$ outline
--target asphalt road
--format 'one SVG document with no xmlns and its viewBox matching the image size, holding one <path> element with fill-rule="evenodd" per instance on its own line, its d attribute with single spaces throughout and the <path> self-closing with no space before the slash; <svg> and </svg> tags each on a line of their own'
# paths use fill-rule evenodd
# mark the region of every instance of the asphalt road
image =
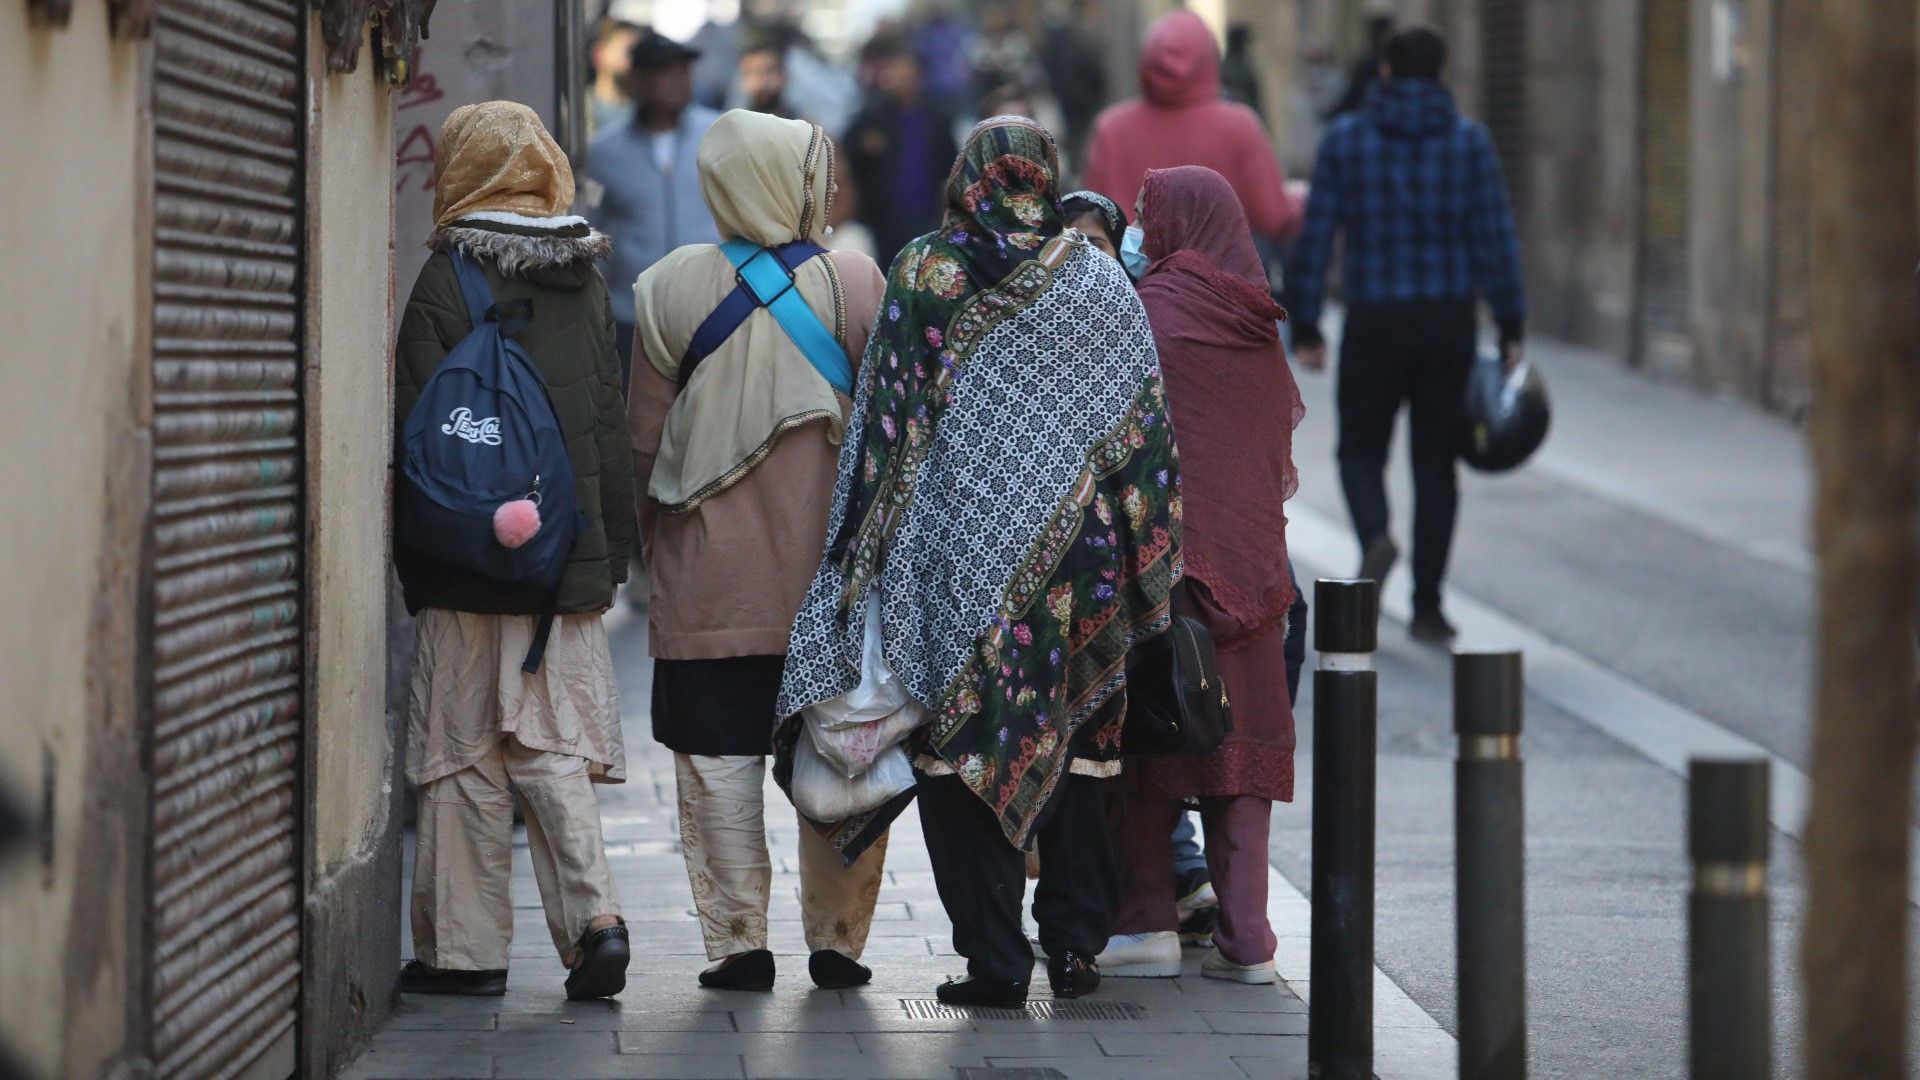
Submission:
<svg viewBox="0 0 1920 1080">
<path fill-rule="evenodd" d="M 1633 488 L 1637 469 L 1654 491 L 1659 470 L 1716 469 L 1728 474 L 1717 490 L 1743 492 L 1748 516 L 1802 513 L 1805 492 L 1781 487 L 1783 475 L 1744 476 L 1741 455 L 1715 454 L 1716 439 L 1761 438 L 1776 452 L 1750 455 L 1751 468 L 1780 471 L 1780 432 L 1720 430 L 1756 422 L 1722 401 L 1574 367 L 1556 409 L 1630 410 L 1643 394 L 1669 442 L 1653 449 L 1633 431 L 1636 412 L 1619 412 L 1620 457 L 1583 476 L 1578 458 L 1500 478 L 1468 477 L 1450 583 L 1462 592 L 1619 675 L 1805 768 L 1809 738 L 1811 578 L 1793 559 L 1742 541 L 1741 531 L 1685 519 L 1686 496 L 1673 502 L 1679 513 L 1652 513 Z M 1529 697 L 1526 726 L 1530 1058 L 1534 1077 L 1677 1077 L 1686 1075 L 1686 926 L 1685 789 L 1680 778 L 1608 736 L 1594 722 Z M 1381 632 L 1376 962 L 1432 1016 L 1454 1031 L 1451 670 L 1445 653 L 1411 643 L 1401 625 L 1388 623 Z M 1803 893 L 1797 842 L 1776 832 L 1773 866 L 1776 1076 L 1798 1076 L 1799 1011 L 1795 956 Z M 1347 520 L 1333 471 L 1330 379 L 1304 377 L 1311 412 L 1296 438 L 1301 510 L 1341 524 Z M 1308 883 L 1312 705 L 1308 688 L 1300 704 L 1299 799 L 1275 813 L 1273 864 L 1298 887 Z M 1297 553 L 1301 578 L 1352 573 L 1355 555 L 1321 548 Z M 1404 538 L 1408 508 L 1404 434 L 1395 446 L 1395 528 Z M 1387 588 L 1410 589 L 1403 563 Z M 1605 391 L 1584 392 L 1590 374 Z M 1673 432 L 1676 417 L 1694 430 Z"/>
</svg>

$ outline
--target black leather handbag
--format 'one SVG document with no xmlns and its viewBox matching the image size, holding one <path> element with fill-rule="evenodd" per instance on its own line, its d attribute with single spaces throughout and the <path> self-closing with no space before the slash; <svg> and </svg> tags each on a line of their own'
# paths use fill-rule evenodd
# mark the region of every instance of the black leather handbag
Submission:
<svg viewBox="0 0 1920 1080">
<path fill-rule="evenodd" d="M 1127 665 L 1127 710 L 1123 725 L 1121 748 L 1126 755 L 1182 756 L 1206 754 L 1218 748 L 1233 727 L 1231 706 L 1226 686 L 1219 673 L 1214 644 L 1208 631 L 1196 620 L 1174 615 L 1168 630 L 1135 646 Z"/>
</svg>

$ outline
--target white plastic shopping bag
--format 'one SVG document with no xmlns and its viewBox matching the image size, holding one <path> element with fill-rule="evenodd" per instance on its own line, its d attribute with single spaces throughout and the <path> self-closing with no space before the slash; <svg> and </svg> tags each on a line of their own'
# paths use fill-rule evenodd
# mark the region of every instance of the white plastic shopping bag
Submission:
<svg viewBox="0 0 1920 1080">
<path fill-rule="evenodd" d="M 882 752 L 901 743 L 913 731 L 928 721 L 926 710 L 910 696 L 883 659 L 878 592 L 871 592 L 864 609 L 863 644 L 860 682 L 851 692 L 803 709 L 804 727 L 819 754 L 846 777 L 852 779 L 872 766 Z"/>
<path fill-rule="evenodd" d="M 796 809 L 815 821 L 838 821 L 877 808 L 914 786 L 915 780 L 911 764 L 903 748 L 897 744 L 883 750 L 867 769 L 852 778 L 843 775 L 823 757 L 810 738 L 797 739 L 791 782 L 791 796 Z"/>
</svg>

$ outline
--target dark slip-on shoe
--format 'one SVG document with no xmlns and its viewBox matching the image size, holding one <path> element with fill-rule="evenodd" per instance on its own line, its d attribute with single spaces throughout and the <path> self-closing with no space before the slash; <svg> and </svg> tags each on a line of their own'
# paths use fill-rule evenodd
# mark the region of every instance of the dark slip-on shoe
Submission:
<svg viewBox="0 0 1920 1080">
<path fill-rule="evenodd" d="M 506 993 L 508 971 L 503 969 L 468 970 L 435 968 L 416 960 L 409 960 L 403 966 L 399 979 L 399 990 L 403 993 L 472 996 L 502 996 Z"/>
<path fill-rule="evenodd" d="M 948 1005 L 984 1007 L 1017 1010 L 1024 1009 L 1027 1000 L 1029 984 L 1027 980 L 1014 981 L 969 975 L 961 980 L 951 980 L 937 987 L 936 995 L 939 1001 Z"/>
<path fill-rule="evenodd" d="M 622 923 L 584 933 L 577 946 L 581 954 L 581 962 L 568 973 L 565 984 L 566 994 L 569 1000 L 587 1000 L 611 997 L 624 990 L 630 951 L 627 927 Z"/>
<path fill-rule="evenodd" d="M 772 991 L 775 979 L 775 963 L 773 954 L 768 949 L 757 949 L 731 955 L 699 973 L 698 979 L 700 986 L 711 989 L 741 991 Z"/>
<path fill-rule="evenodd" d="M 812 953 L 809 959 L 809 974 L 820 989 L 845 989 L 865 985 L 873 979 L 871 969 L 836 950 L 824 949 Z"/>
<path fill-rule="evenodd" d="M 1048 960 L 1048 974 L 1053 996 L 1057 998 L 1070 999 L 1085 996 L 1094 992 L 1100 984 L 1101 978 L 1097 964 L 1093 958 L 1079 953 L 1069 951 Z"/>
</svg>

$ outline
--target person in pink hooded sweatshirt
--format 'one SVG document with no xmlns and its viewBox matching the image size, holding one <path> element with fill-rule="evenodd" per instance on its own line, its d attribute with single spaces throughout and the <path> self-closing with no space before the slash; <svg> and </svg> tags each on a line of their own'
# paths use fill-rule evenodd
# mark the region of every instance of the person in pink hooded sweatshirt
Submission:
<svg viewBox="0 0 1920 1080">
<path fill-rule="evenodd" d="M 1254 233 L 1276 240 L 1289 240 L 1300 230 L 1302 202 L 1287 191 L 1285 175 L 1256 113 L 1244 105 L 1221 100 L 1220 50 L 1208 26 L 1190 10 L 1177 10 L 1158 19 L 1148 31 L 1141 51 L 1140 72 L 1143 96 L 1108 107 L 1097 118 L 1088 149 L 1083 184 L 1125 206 L 1134 205 L 1148 171 L 1185 165 L 1202 165 L 1224 175 L 1237 194 Z"/>
</svg>

